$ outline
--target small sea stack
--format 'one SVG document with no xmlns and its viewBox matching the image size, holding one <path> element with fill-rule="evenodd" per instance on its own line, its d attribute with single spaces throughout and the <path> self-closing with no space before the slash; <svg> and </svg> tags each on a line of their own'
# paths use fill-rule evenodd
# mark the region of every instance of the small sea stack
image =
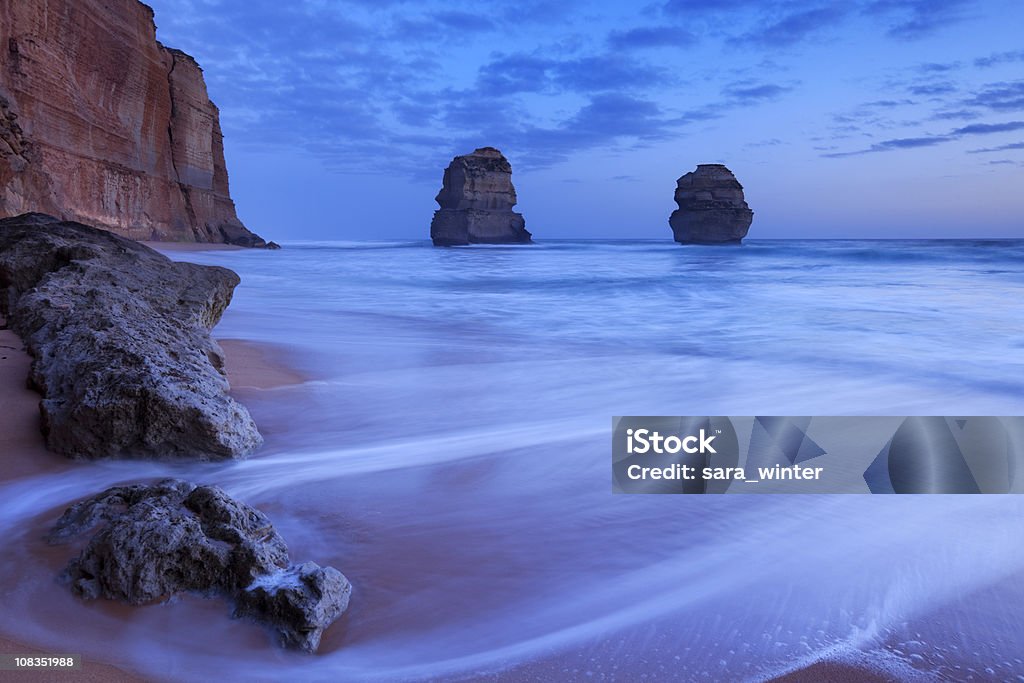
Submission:
<svg viewBox="0 0 1024 683">
<path fill-rule="evenodd" d="M 753 217 L 753 212 L 746 203 L 742 186 L 731 171 L 723 164 L 699 164 L 695 170 L 687 173 L 678 179 L 674 198 L 679 208 L 670 215 L 669 223 L 677 243 L 713 244 L 739 243 L 746 236 Z"/>
<path fill-rule="evenodd" d="M 472 153 L 455 157 L 444 172 L 441 189 L 435 199 L 441 208 L 435 212 L 431 225 L 431 237 L 435 246 L 453 246 L 473 244 L 518 244 L 531 242 L 531 233 L 525 229 L 525 220 L 521 214 L 511 211 L 517 202 L 516 193 L 511 181 L 511 165 L 498 149 L 483 146 Z"/>
</svg>

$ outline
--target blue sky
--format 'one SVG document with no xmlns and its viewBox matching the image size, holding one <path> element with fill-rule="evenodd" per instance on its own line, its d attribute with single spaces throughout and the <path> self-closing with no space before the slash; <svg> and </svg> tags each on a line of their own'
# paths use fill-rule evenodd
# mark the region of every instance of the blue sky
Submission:
<svg viewBox="0 0 1024 683">
<path fill-rule="evenodd" d="M 649 3 L 524 0 L 517 2 L 419 2 L 392 0 L 153 0 L 160 41 L 193 54 L 203 66 L 211 96 L 221 109 L 231 186 L 242 220 L 273 240 L 426 238 L 443 169 L 453 156 L 487 144 L 500 148 L 512 163 L 519 207 L 536 238 L 610 237 L 671 239 L 668 221 L 676 178 L 701 163 L 726 163 L 743 183 L 755 217 L 749 237 L 1024 237 L 1024 3 L 1017 0 L 765 0 L 665 0 Z"/>
</svg>

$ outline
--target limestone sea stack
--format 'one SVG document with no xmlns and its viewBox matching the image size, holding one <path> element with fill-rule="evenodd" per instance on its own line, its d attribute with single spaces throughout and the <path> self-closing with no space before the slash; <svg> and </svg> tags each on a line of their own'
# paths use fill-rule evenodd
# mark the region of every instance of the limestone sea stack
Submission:
<svg viewBox="0 0 1024 683">
<path fill-rule="evenodd" d="M 512 166 L 499 150 L 492 147 L 482 147 L 469 154 L 455 157 L 444 172 L 442 187 L 435 199 L 441 207 L 434 215 L 431 225 L 431 237 L 435 246 L 452 246 L 474 244 L 511 244 L 531 242 L 531 234 L 526 230 L 523 215 L 512 211 L 518 199 L 511 181 Z"/>
<path fill-rule="evenodd" d="M 37 213 L 0 220 L 0 310 L 12 331 L 19 335 L 33 359 L 28 384 L 42 394 L 40 409 L 47 446 L 54 451 L 78 458 L 140 457 L 197 457 L 203 459 L 241 458 L 263 442 L 248 411 L 229 396 L 222 349 L 209 335 L 230 301 L 239 277 L 229 269 L 174 262 L 146 246 L 102 230 Z"/>
<path fill-rule="evenodd" d="M 222 489 L 170 479 L 149 485 L 141 484 L 115 487 L 68 507 L 47 538 L 52 545 L 74 543 L 82 547 L 62 573 L 74 593 L 85 599 L 108 598 L 139 605 L 168 600 L 181 591 L 224 596 L 235 602 L 235 617 L 247 617 L 274 629 L 282 646 L 313 652 L 318 648 L 323 631 L 347 609 L 352 586 L 338 570 L 310 562 L 292 565 L 286 544 L 263 513 L 228 496 Z"/>
<path fill-rule="evenodd" d="M 153 10 L 137 0 L 15 0 L 0 4 L 0 218 L 37 211 L 99 227 L 133 239 L 193 242 L 220 242 L 252 247 L 270 246 L 240 223 L 229 190 L 218 110 L 208 97 L 202 70 L 191 56 L 156 42 Z"/>
<path fill-rule="evenodd" d="M 721 164 L 699 164 L 695 170 L 687 173 L 678 179 L 674 198 L 679 208 L 671 214 L 669 221 L 676 242 L 706 244 L 738 243 L 746 236 L 754 215 L 744 199 L 743 187 L 729 169 Z"/>
</svg>

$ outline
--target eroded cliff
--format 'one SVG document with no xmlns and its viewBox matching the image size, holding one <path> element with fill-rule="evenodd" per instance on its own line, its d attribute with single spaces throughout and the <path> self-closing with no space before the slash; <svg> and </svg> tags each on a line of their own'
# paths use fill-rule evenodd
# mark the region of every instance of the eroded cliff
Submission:
<svg viewBox="0 0 1024 683">
<path fill-rule="evenodd" d="M 231 243 L 246 246 L 267 246 L 240 222 L 230 197 L 217 107 L 209 100 L 200 66 L 185 53 L 164 47 L 156 40 L 153 10 L 136 0 L 22 0 L 0 3 L 0 218 L 34 211 L 95 225 L 134 239 Z"/>
</svg>

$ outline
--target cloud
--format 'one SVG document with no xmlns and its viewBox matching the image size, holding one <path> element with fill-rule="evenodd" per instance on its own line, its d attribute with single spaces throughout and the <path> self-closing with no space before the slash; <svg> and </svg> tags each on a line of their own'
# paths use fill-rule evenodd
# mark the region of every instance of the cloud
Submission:
<svg viewBox="0 0 1024 683">
<path fill-rule="evenodd" d="M 820 155 L 827 158 L 840 158 L 865 154 L 935 146 L 956 140 L 966 136 L 992 134 L 1020 130 L 1024 130 L 1024 121 L 1019 121 L 995 124 L 973 124 L 955 129 L 944 135 L 892 139 L 874 144 L 865 149 L 843 152 L 834 152 Z"/>
<path fill-rule="evenodd" d="M 779 47 L 792 45 L 805 39 L 814 33 L 833 25 L 847 12 L 842 3 L 827 6 L 793 13 L 773 23 L 764 26 L 740 36 L 735 42 L 740 43 L 752 43 L 767 47 Z"/>
<path fill-rule="evenodd" d="M 581 92 L 622 91 L 638 88 L 663 85 L 669 82 L 671 74 L 666 69 L 639 61 L 612 54 L 599 55 L 567 60 L 559 63 L 553 68 L 553 78 L 558 85 L 567 90 Z"/>
<path fill-rule="evenodd" d="M 903 40 L 914 40 L 928 36 L 946 27 L 962 21 L 968 17 L 962 10 L 969 4 L 968 0 L 875 0 L 866 6 L 864 13 L 883 16 L 895 21 L 888 27 L 888 36 Z"/>
<path fill-rule="evenodd" d="M 764 83 L 755 85 L 739 84 L 734 84 L 726 87 L 721 93 L 735 101 L 748 102 L 764 101 L 776 99 L 781 95 L 792 90 L 793 88 L 772 83 Z"/>
<path fill-rule="evenodd" d="M 607 54 L 558 60 L 533 54 L 511 54 L 498 57 L 480 67 L 477 86 L 482 92 L 498 95 L 521 93 L 625 91 L 663 84 L 668 81 L 670 74 L 664 69 L 633 59 L 611 54 Z"/>
<path fill-rule="evenodd" d="M 671 15 L 696 15 L 727 12 L 762 7 L 772 3 L 762 0 L 668 0 L 662 7 L 662 11 Z"/>
<path fill-rule="evenodd" d="M 968 153 L 976 154 L 979 153 L 991 153 L 1015 150 L 1024 150 L 1024 142 L 1018 142 L 1016 143 L 1010 143 L 994 147 L 968 150 Z"/>
<path fill-rule="evenodd" d="M 430 15 L 432 19 L 442 25 L 464 32 L 485 32 L 493 30 L 497 27 L 493 20 L 486 16 L 479 14 L 468 12 L 450 10 L 433 13 Z"/>
<path fill-rule="evenodd" d="M 558 64 L 553 59 L 527 54 L 514 54 L 501 56 L 480 67 L 478 74 L 478 88 L 484 92 L 498 94 L 511 94 L 523 92 L 543 92 L 552 88 L 553 82 L 549 72 Z"/>
<path fill-rule="evenodd" d="M 1016 121 L 996 124 L 973 124 L 959 128 L 954 130 L 950 135 L 957 136 L 976 134 L 986 134 L 1008 132 L 1024 129 L 1024 121 Z"/>
<path fill-rule="evenodd" d="M 934 96 L 952 93 L 957 90 L 956 86 L 951 83 L 945 82 L 939 83 L 923 84 L 909 87 L 908 91 L 912 94 L 920 96 Z"/>
<path fill-rule="evenodd" d="M 934 113 L 931 117 L 932 120 L 971 120 L 979 117 L 979 114 L 975 111 L 963 109 L 957 110 L 947 110 Z"/>
<path fill-rule="evenodd" d="M 1012 82 L 1004 82 L 991 84 L 972 98 L 966 100 L 965 104 L 984 107 L 999 111 L 1024 110 L 1024 80 Z"/>
<path fill-rule="evenodd" d="M 917 68 L 917 70 L 923 73 L 945 73 L 961 68 L 961 62 L 937 63 L 921 63 Z"/>
<path fill-rule="evenodd" d="M 1018 62 L 1024 62 L 1024 50 L 1018 50 L 1016 51 L 1010 51 L 995 53 L 986 57 L 978 58 L 974 60 L 974 65 L 980 68 L 988 68 L 1000 64 Z"/>
<path fill-rule="evenodd" d="M 664 47 L 684 47 L 692 45 L 697 41 L 696 36 L 682 28 L 673 26 L 646 26 L 623 30 L 617 30 L 609 33 L 607 40 L 610 47 L 617 50 L 625 50 Z"/>
</svg>

